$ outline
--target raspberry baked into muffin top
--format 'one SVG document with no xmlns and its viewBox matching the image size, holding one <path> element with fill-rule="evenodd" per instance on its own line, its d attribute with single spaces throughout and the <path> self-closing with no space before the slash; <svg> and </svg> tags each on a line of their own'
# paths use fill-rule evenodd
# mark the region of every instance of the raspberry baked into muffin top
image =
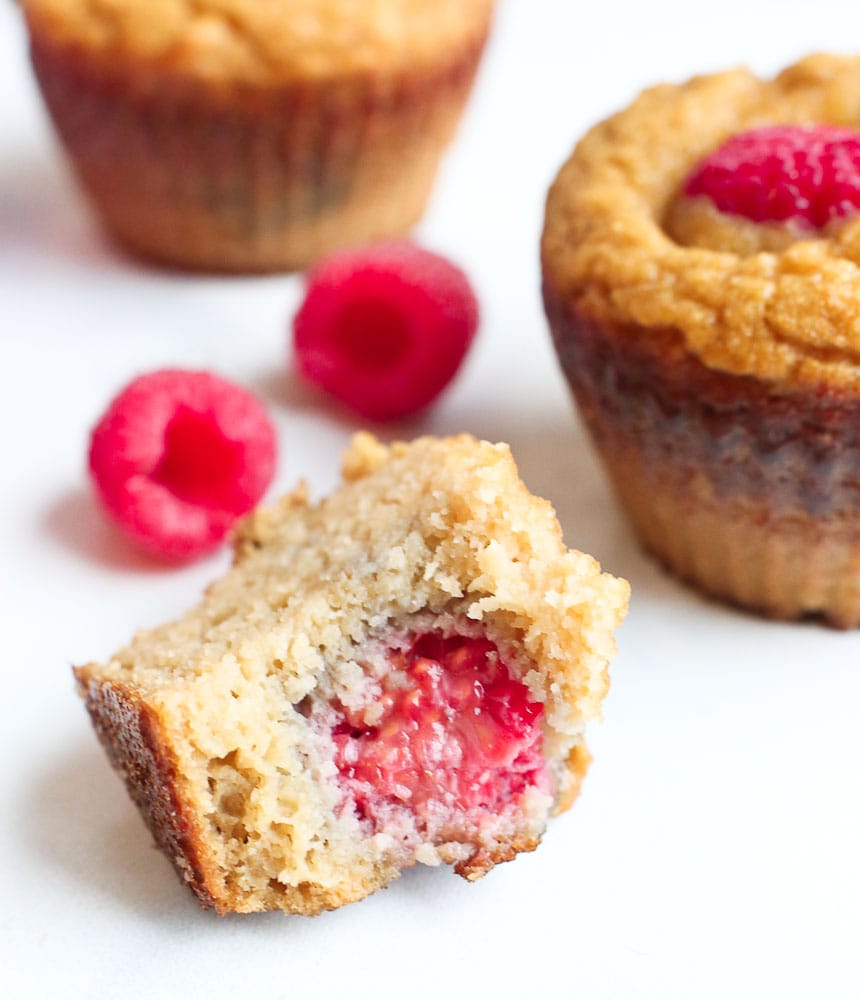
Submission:
<svg viewBox="0 0 860 1000">
<path fill-rule="evenodd" d="M 772 80 L 762 80 L 741 69 L 647 90 L 628 108 L 592 129 L 562 170 L 549 195 L 542 253 L 545 279 L 558 298 L 575 303 L 579 314 L 599 322 L 681 332 L 684 348 L 710 368 L 779 382 L 785 387 L 824 383 L 834 388 L 857 385 L 860 360 L 860 217 L 847 210 L 818 227 L 803 219 L 755 220 L 717 209 L 709 198 L 692 197 L 683 189 L 698 164 L 734 136 L 774 127 L 860 128 L 860 59 L 816 54 L 787 69 Z"/>
<path fill-rule="evenodd" d="M 494 0 L 246 0 L 22 0 L 33 30 L 52 38 L 56 44 L 72 44 L 109 61 L 122 60 L 123 64 L 207 81 L 267 86 L 299 79 L 363 74 L 380 68 L 402 70 L 433 64 L 449 50 L 461 51 L 469 35 L 479 47 L 484 41 Z"/>
<path fill-rule="evenodd" d="M 742 69 L 647 90 L 628 108 L 596 126 L 580 141 L 549 192 L 542 245 L 543 297 L 558 357 L 588 431 L 638 539 L 665 567 L 709 594 L 775 618 L 819 617 L 844 628 L 860 624 L 860 59 L 816 55 L 765 81 Z"/>
<path fill-rule="evenodd" d="M 599 714 L 617 627 L 626 610 L 629 586 L 603 572 L 590 556 L 565 549 L 552 507 L 523 487 L 508 449 L 464 436 L 385 446 L 361 434 L 344 457 L 344 485 L 325 501 L 311 506 L 303 489 L 254 514 L 237 535 L 235 566 L 209 589 L 199 605 L 178 621 L 140 634 L 106 664 L 83 665 L 75 673 L 96 730 L 162 848 L 202 902 L 222 912 L 274 909 L 310 914 L 359 899 L 387 883 L 410 865 L 450 863 L 468 880 L 538 844 L 549 815 L 572 804 L 589 759 L 584 740 L 585 723 Z"/>
</svg>

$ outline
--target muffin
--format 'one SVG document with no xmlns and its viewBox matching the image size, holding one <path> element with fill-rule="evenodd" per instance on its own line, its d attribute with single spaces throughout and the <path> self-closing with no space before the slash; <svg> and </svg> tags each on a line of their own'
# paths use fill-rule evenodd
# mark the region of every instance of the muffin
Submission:
<svg viewBox="0 0 860 1000">
<path fill-rule="evenodd" d="M 860 59 L 817 55 L 765 81 L 742 69 L 647 90 L 630 107 L 593 128 L 578 145 L 549 192 L 541 250 L 545 306 L 562 369 L 622 505 L 644 547 L 673 572 L 715 597 L 785 620 L 813 614 L 843 628 L 860 624 L 860 214 Z"/>
<path fill-rule="evenodd" d="M 126 248 L 169 265 L 225 271 L 262 271 L 300 268 L 335 248 L 405 233 L 422 215 L 443 150 L 451 138 L 469 92 L 490 25 L 493 0 L 200 0 L 21 0 L 30 33 L 32 60 L 46 104 L 79 178 L 106 227 Z"/>
<path fill-rule="evenodd" d="M 276 909 L 309 915 L 361 899 L 415 864 L 448 864 L 469 881 L 538 844 L 549 815 L 571 806 L 589 760 L 583 734 L 607 690 L 607 664 L 615 649 L 614 631 L 626 611 L 628 584 L 603 573 L 592 557 L 565 549 L 552 506 L 527 492 L 506 447 L 462 437 L 383 446 L 368 435 L 359 435 L 344 458 L 344 485 L 325 501 L 313 506 L 302 489 L 252 516 L 237 533 L 234 568 L 208 589 L 201 603 L 178 621 L 140 634 L 106 664 L 81 666 L 75 673 L 95 728 L 161 847 L 202 903 L 222 913 Z"/>
</svg>

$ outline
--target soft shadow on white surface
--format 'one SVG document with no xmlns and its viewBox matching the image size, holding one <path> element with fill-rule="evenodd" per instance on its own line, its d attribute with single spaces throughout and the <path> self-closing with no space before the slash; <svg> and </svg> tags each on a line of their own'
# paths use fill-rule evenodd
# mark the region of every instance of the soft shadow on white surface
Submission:
<svg viewBox="0 0 860 1000">
<path fill-rule="evenodd" d="M 250 382 L 249 388 L 269 404 L 294 415 L 299 414 L 311 417 L 316 421 L 324 419 L 333 423 L 346 432 L 355 433 L 361 430 L 368 430 L 382 440 L 407 440 L 428 432 L 426 428 L 427 412 L 421 413 L 411 417 L 383 422 L 376 422 L 363 418 L 304 379 L 287 357 L 285 351 L 283 368 L 269 367 Z"/>
<path fill-rule="evenodd" d="M 75 882 L 74 891 L 83 906 L 91 904 L 93 895 L 103 897 L 152 918 L 166 919 L 172 914 L 182 914 L 183 902 L 191 903 L 166 859 L 154 847 L 151 836 L 93 738 L 92 743 L 75 746 L 37 775 L 19 813 L 24 840 L 39 862 L 58 879 Z"/>
<path fill-rule="evenodd" d="M 82 489 L 71 489 L 51 500 L 45 509 L 42 519 L 42 527 L 51 539 L 69 551 L 100 567 L 116 571 L 134 571 L 146 573 L 163 573 L 170 570 L 172 564 L 165 564 L 152 559 L 135 549 L 107 520 L 97 506 L 91 494 Z"/>
<path fill-rule="evenodd" d="M 57 156 L 40 158 L 8 160 L 0 163 L 0 228 L 7 251 L 20 258 L 51 259 L 64 264 L 75 262 L 78 266 L 88 268 L 109 266 L 123 260 L 114 250 L 106 236 L 102 235 L 84 200 Z"/>
<path fill-rule="evenodd" d="M 342 409 L 322 393 L 315 390 L 287 362 L 284 354 L 284 368 L 266 367 L 251 383 L 249 388 L 272 405 L 292 410 L 323 412 L 332 418 L 345 416 Z"/>
<path fill-rule="evenodd" d="M 282 367 L 269 366 L 250 382 L 248 388 L 272 406 L 294 413 L 306 413 L 318 419 L 322 417 L 335 423 L 342 424 L 345 429 L 359 429 L 359 419 L 343 406 L 307 382 L 287 360 L 287 355 L 285 350 Z"/>
</svg>

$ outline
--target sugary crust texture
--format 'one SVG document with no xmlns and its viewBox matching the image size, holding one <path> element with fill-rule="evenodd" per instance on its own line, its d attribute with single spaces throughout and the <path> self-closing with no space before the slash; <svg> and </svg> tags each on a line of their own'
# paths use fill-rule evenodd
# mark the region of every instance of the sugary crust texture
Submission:
<svg viewBox="0 0 860 1000">
<path fill-rule="evenodd" d="M 626 603 L 627 586 L 604 575 L 593 557 L 566 549 L 551 503 L 531 495 L 522 484 L 507 446 L 476 442 L 468 436 L 383 445 L 369 435 L 358 435 L 344 458 L 345 488 L 313 506 L 302 488 L 273 506 L 261 509 L 244 522 L 236 537 L 237 562 L 233 570 L 210 587 L 202 604 L 178 622 L 137 635 L 133 644 L 117 654 L 115 662 L 152 672 L 157 683 L 164 665 L 190 676 L 204 669 L 216 645 L 238 656 L 280 655 L 289 637 L 291 685 L 300 697 L 322 663 L 316 651 L 306 648 L 304 637 L 333 631 L 326 650 L 343 652 L 386 621 L 425 610 L 440 611 L 458 601 L 471 621 L 480 621 L 490 614 L 507 619 L 511 637 L 523 631 L 528 655 L 557 673 L 561 688 L 540 691 L 552 725 L 565 730 L 594 715 L 606 691 L 605 661 L 615 652 L 614 638 L 602 630 Z M 365 620 L 365 601 L 372 596 L 387 612 L 374 621 Z M 579 654 L 595 653 L 574 665 L 567 661 L 572 647 Z M 314 601 L 290 600 L 310 590 Z M 260 632 L 264 627 L 268 637 L 262 649 Z"/>
<path fill-rule="evenodd" d="M 432 66 L 450 52 L 475 44 L 486 35 L 493 8 L 493 0 L 21 0 L 32 34 L 48 42 L 86 52 L 89 58 L 141 75 L 178 76 L 204 80 L 210 85 L 269 87 L 298 79 L 343 78 Z"/>
<path fill-rule="evenodd" d="M 78 678 L 95 729 L 114 766 L 122 775 L 133 799 L 140 809 L 158 844 L 173 861 L 180 875 L 209 906 L 216 902 L 206 887 L 217 881 L 217 870 L 196 823 L 184 804 L 185 794 L 184 784 L 158 714 L 137 697 L 133 688 L 107 683 L 89 682 L 84 671 L 79 671 Z"/>
<path fill-rule="evenodd" d="M 589 321 L 636 331 L 635 337 L 647 336 L 649 330 L 678 330 L 688 351 L 712 368 L 798 387 L 821 385 L 857 389 L 860 369 L 860 216 L 826 238 L 802 239 L 776 252 L 747 252 L 743 240 L 735 253 L 679 245 L 665 233 L 666 211 L 694 165 L 733 134 L 763 125 L 822 123 L 860 128 L 860 58 L 814 55 L 783 71 L 773 80 L 760 80 L 744 69 L 695 78 L 683 84 L 658 86 L 643 93 L 630 107 L 594 127 L 578 145 L 550 191 L 542 247 L 543 270 L 559 296 Z"/>
<path fill-rule="evenodd" d="M 544 754 L 556 764 L 555 812 L 571 805 L 589 761 L 583 738 L 584 723 L 597 715 L 607 684 L 606 666 L 615 648 L 613 632 L 626 610 L 629 586 L 603 573 L 591 557 L 565 549 L 553 509 L 524 489 L 506 445 L 491 445 L 465 436 L 385 446 L 366 434 L 358 436 L 344 458 L 344 487 L 316 506 L 303 488 L 247 519 L 235 538 L 236 564 L 183 619 L 139 635 L 106 665 L 88 664 L 75 672 L 95 726 L 158 841 L 202 903 L 223 912 L 276 909 L 313 914 L 361 898 L 398 876 L 403 857 L 365 848 L 357 824 L 333 825 L 334 783 L 299 713 L 309 695 L 347 697 L 358 668 L 354 657 L 401 628 L 484 629 L 545 708 Z M 439 854 L 469 880 L 539 842 L 545 813 L 465 854 L 449 844 Z"/>
<path fill-rule="evenodd" d="M 684 246 L 704 248 L 744 256 L 765 252 L 780 253 L 799 241 L 810 239 L 810 232 L 791 220 L 774 223 L 759 223 L 720 211 L 710 199 L 704 196 L 690 197 L 681 192 L 669 205 L 664 222 L 664 229 L 675 241 Z M 838 224 L 828 228 L 835 232 L 845 223 L 838 219 Z"/>
</svg>

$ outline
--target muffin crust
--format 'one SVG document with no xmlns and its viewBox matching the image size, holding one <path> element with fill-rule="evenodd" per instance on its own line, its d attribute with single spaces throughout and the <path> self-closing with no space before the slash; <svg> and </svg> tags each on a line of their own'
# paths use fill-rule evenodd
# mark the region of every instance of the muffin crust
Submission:
<svg viewBox="0 0 860 1000">
<path fill-rule="evenodd" d="M 716 597 L 782 620 L 820 614 L 836 627 L 854 627 L 860 619 L 860 400 L 844 392 L 779 393 L 752 376 L 734 376 L 707 367 L 686 351 L 676 330 L 651 331 L 647 339 L 630 330 L 621 345 L 616 328 L 553 313 L 555 298 L 546 293 L 559 359 L 574 392 L 577 404 L 621 503 L 643 546 L 671 571 Z"/>
<path fill-rule="evenodd" d="M 90 57 L 146 71 L 204 79 L 209 83 L 268 86 L 321 77 L 350 77 L 376 71 L 401 71 L 433 65 L 448 51 L 479 44 L 486 33 L 493 6 L 492 0 L 249 0 L 21 0 L 34 31 L 58 44 L 84 48 Z"/>
<path fill-rule="evenodd" d="M 818 123 L 860 127 L 860 58 L 812 55 L 768 82 L 741 69 L 647 90 L 630 107 L 597 126 L 582 140 L 550 191 L 542 250 L 544 272 L 556 293 L 595 323 L 637 327 L 639 331 L 670 329 L 678 331 L 685 347 L 708 367 L 798 387 L 821 383 L 856 388 L 860 361 L 860 217 L 854 218 L 832 235 L 795 242 L 780 252 L 733 253 L 679 245 L 663 229 L 666 212 L 693 165 L 733 134 L 762 125 Z"/>
</svg>

